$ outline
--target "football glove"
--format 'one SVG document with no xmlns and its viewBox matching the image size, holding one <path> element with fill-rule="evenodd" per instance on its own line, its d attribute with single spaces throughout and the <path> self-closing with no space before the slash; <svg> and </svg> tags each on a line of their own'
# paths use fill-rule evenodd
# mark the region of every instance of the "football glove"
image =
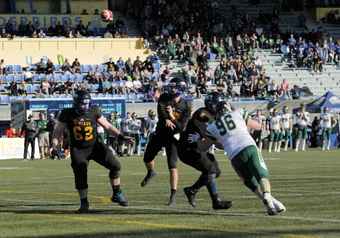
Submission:
<svg viewBox="0 0 340 238">
<path fill-rule="evenodd" d="M 282 131 L 282 136 L 285 136 L 285 131 Z"/>
<path fill-rule="evenodd" d="M 195 134 L 189 134 L 188 137 L 188 142 L 191 143 L 197 143 L 197 141 L 201 140 L 201 138 L 199 134 L 199 133 L 196 132 Z"/>
</svg>

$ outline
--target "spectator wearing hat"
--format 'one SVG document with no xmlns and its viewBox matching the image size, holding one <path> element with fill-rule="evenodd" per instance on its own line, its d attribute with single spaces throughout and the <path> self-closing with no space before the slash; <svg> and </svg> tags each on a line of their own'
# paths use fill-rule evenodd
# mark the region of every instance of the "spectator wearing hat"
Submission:
<svg viewBox="0 0 340 238">
<path fill-rule="evenodd" d="M 31 113 L 28 117 L 28 121 L 24 123 L 21 129 L 22 133 L 23 131 L 25 135 L 24 148 L 24 161 L 27 161 L 28 146 L 31 145 L 31 160 L 34 160 L 35 148 L 35 140 L 36 134 L 38 130 L 38 126 L 37 122 L 34 121 L 34 117 Z"/>
</svg>

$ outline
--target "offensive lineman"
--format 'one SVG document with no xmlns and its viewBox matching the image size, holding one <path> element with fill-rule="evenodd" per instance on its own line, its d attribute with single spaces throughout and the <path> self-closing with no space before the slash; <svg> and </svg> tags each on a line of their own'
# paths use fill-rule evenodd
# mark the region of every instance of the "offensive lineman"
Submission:
<svg viewBox="0 0 340 238">
<path fill-rule="evenodd" d="M 142 124 L 141 120 L 137 119 L 137 115 L 134 111 L 131 116 L 132 118 L 129 125 L 131 131 L 130 132 L 131 138 L 132 136 L 135 140 L 135 144 L 132 146 L 131 147 L 129 153 L 128 151 L 129 156 L 132 156 L 135 150 L 137 150 L 137 155 L 140 156 L 140 134 L 141 124 Z"/>
<path fill-rule="evenodd" d="M 298 127 L 297 134 L 296 145 L 295 152 L 298 152 L 298 150 L 300 143 L 301 138 L 302 140 L 302 151 L 305 151 L 305 147 L 307 135 L 307 131 L 309 122 L 309 112 L 306 111 L 306 105 L 305 103 L 301 103 L 301 111 L 297 113 L 296 114 L 296 119 Z"/>
<path fill-rule="evenodd" d="M 285 141 L 284 147 L 284 151 L 287 152 L 289 140 L 289 138 L 292 133 L 292 115 L 288 112 L 289 108 L 286 106 L 284 106 L 282 112 L 281 116 L 283 128 L 284 128 L 284 133 L 282 133 L 282 137 Z M 280 151 L 281 143 L 282 143 L 280 139 L 277 151 L 279 152 Z"/>
<path fill-rule="evenodd" d="M 201 174 L 197 181 L 190 187 L 183 188 L 190 204 L 194 207 L 196 206 L 195 196 L 201 187 L 206 186 L 209 192 L 212 202 L 213 209 L 227 209 L 233 206 L 233 201 L 225 201 L 221 200 L 217 192 L 216 179 L 220 174 L 220 170 L 218 163 L 213 155 L 206 151 L 205 152 L 201 152 L 198 147 L 198 143 L 195 141 L 188 141 L 189 134 L 195 134 L 201 138 L 205 138 L 205 132 L 208 125 L 215 121 L 214 117 L 215 115 L 215 107 L 217 103 L 224 100 L 223 95 L 218 92 L 210 92 L 204 99 L 205 106 L 195 111 L 188 123 L 185 130 L 181 133 L 178 150 L 178 156 L 182 162 L 196 169 L 201 172 Z"/>
<path fill-rule="evenodd" d="M 202 151 L 206 150 L 214 142 L 218 140 L 222 143 L 228 155 L 234 169 L 246 186 L 250 189 L 261 199 L 262 199 L 267 208 L 268 215 L 275 215 L 279 212 L 285 212 L 285 207 L 277 200 L 271 196 L 271 187 L 269 182 L 268 171 L 266 164 L 262 156 L 257 147 L 255 142 L 249 134 L 247 128 L 254 130 L 259 130 L 260 126 L 258 122 L 249 118 L 247 110 L 243 109 L 233 110 L 231 106 L 228 102 L 222 101 L 217 104 L 216 107 L 217 120 L 207 127 L 206 134 L 211 141 L 201 148 Z"/>
<path fill-rule="evenodd" d="M 258 147 L 260 152 L 262 151 L 262 147 L 263 145 L 262 140 L 262 136 L 263 132 L 266 128 L 266 120 L 265 116 L 262 115 L 262 111 L 261 110 L 257 110 L 256 115 L 251 118 L 256 121 L 260 124 L 260 129 L 258 130 L 254 130 L 252 134 L 252 136 L 255 142 L 258 143 Z"/>
<path fill-rule="evenodd" d="M 50 156 L 57 147 L 59 139 L 67 126 L 70 133 L 71 155 L 71 166 L 72 166 L 75 179 L 75 186 L 78 191 L 81 203 L 78 213 L 85 213 L 89 211 L 87 174 L 88 164 L 91 159 L 95 161 L 109 170 L 109 177 L 113 192 L 111 201 L 122 206 L 129 206 L 129 202 L 125 198 L 121 192 L 120 187 L 120 163 L 115 158 L 110 148 L 99 140 L 97 132 L 97 122 L 104 127 L 106 131 L 109 131 L 122 140 L 130 144 L 134 144 L 134 139 L 130 137 L 126 137 L 121 134 L 120 131 L 107 121 L 103 115 L 101 109 L 96 105 L 91 106 L 91 96 L 86 90 L 77 90 L 73 97 L 73 107 L 63 109 L 60 116 L 58 125 L 54 132 L 50 152 Z"/>
<path fill-rule="evenodd" d="M 278 149 L 277 148 L 280 137 L 281 134 L 284 130 L 281 119 L 281 116 L 278 115 L 278 110 L 276 109 L 274 109 L 270 120 L 270 126 L 271 130 L 270 131 L 270 135 L 268 149 L 268 153 L 271 153 L 271 151 L 273 143 L 274 141 L 274 152 L 280 152 L 276 150 Z"/>
<path fill-rule="evenodd" d="M 188 100 L 181 98 L 181 94 L 185 91 L 185 82 L 180 78 L 174 78 L 170 80 L 168 87 L 168 92 L 163 93 L 158 100 L 157 112 L 159 119 L 156 129 L 155 135 L 152 138 L 148 145 L 144 154 L 144 162 L 147 169 L 147 174 L 140 185 L 144 187 L 149 183 L 150 179 L 156 175 L 154 168 L 154 159 L 163 146 L 166 148 L 166 152 L 168 167 L 170 174 L 170 179 L 171 193 L 170 200 L 168 204 L 170 206 L 176 204 L 176 194 L 178 181 L 177 160 L 177 150 L 179 137 L 179 133 L 181 133 L 185 127 L 191 115 L 192 105 Z"/>
<path fill-rule="evenodd" d="M 321 150 L 325 150 L 326 148 L 325 140 L 327 139 L 327 150 L 330 150 L 330 139 L 333 127 L 337 124 L 337 121 L 333 114 L 330 114 L 329 111 L 328 107 L 325 107 L 323 111 L 323 115 L 322 113 L 320 117 L 321 118 L 322 134 L 322 139 L 323 149 Z"/>
</svg>

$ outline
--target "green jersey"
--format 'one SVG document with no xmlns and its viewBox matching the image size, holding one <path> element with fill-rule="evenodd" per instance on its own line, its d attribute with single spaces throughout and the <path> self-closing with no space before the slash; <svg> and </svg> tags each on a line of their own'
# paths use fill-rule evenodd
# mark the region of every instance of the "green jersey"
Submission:
<svg viewBox="0 0 340 238">
<path fill-rule="evenodd" d="M 39 135 L 44 133 L 48 131 L 46 130 L 47 126 L 48 120 L 39 120 L 37 121 L 38 127 L 39 129 L 37 134 Z"/>
</svg>

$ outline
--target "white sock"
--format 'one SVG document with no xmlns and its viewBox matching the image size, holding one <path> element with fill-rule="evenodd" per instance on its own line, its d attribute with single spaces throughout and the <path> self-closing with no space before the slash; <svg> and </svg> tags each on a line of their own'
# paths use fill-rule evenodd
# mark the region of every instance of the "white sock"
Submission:
<svg viewBox="0 0 340 238">
<path fill-rule="evenodd" d="M 300 139 L 297 139 L 296 144 L 296 149 L 294 150 L 298 151 L 299 146 L 300 142 Z"/>
<path fill-rule="evenodd" d="M 307 140 L 303 139 L 302 144 L 302 150 L 305 150 L 305 147 L 306 141 Z"/>
</svg>

